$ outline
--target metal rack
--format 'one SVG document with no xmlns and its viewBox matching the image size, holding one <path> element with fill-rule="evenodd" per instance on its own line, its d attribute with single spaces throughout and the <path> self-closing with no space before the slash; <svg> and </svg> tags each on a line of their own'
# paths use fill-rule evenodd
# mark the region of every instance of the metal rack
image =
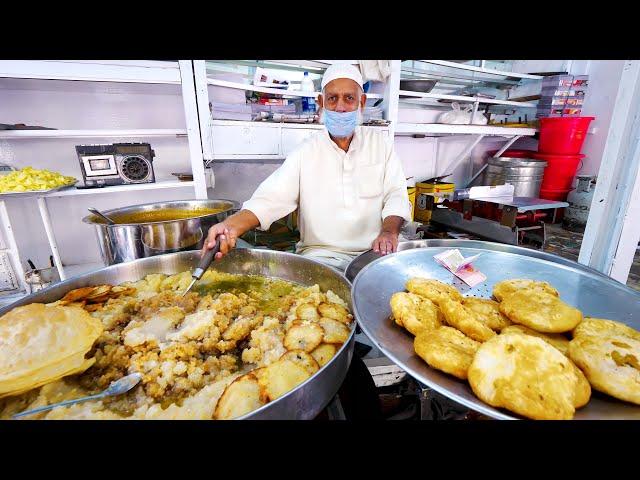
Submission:
<svg viewBox="0 0 640 480">
<path fill-rule="evenodd" d="M 26 141 L 30 139 L 103 138 L 135 138 L 166 137 L 187 138 L 194 180 L 187 182 L 170 180 L 147 184 L 105 187 L 100 189 L 80 190 L 73 188 L 42 195 L 34 194 L 32 198 L 36 200 L 55 264 L 63 281 L 66 277 L 65 267 L 62 263 L 47 203 L 48 198 L 74 196 L 92 194 L 106 194 L 163 189 L 194 188 L 197 198 L 206 198 L 206 181 L 200 141 L 200 133 L 193 81 L 193 65 L 191 60 L 170 61 L 25 61 L 0 61 L 0 78 L 60 80 L 91 82 L 106 82 L 180 85 L 187 128 L 183 129 L 49 130 L 16 130 L 0 132 L 0 139 L 11 141 Z M 23 278 L 24 277 L 16 244 L 11 256 Z M 73 271 L 77 274 L 96 267 L 95 263 L 85 266 L 74 266 Z M 0 202 L 0 215 L 5 221 L 9 215 L 3 215 L 4 202 Z"/>
</svg>

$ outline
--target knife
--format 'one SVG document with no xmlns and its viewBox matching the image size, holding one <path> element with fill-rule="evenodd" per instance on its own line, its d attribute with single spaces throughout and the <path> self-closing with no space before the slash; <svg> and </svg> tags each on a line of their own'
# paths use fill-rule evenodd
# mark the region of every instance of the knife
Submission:
<svg viewBox="0 0 640 480">
<path fill-rule="evenodd" d="M 182 295 L 184 297 L 191 289 L 198 280 L 200 280 L 204 273 L 209 267 L 213 261 L 216 254 L 220 249 L 220 238 L 218 237 L 214 246 L 211 250 L 207 251 L 200 261 L 197 267 L 192 274 L 192 279 L 193 279 L 188 287 Z"/>
</svg>

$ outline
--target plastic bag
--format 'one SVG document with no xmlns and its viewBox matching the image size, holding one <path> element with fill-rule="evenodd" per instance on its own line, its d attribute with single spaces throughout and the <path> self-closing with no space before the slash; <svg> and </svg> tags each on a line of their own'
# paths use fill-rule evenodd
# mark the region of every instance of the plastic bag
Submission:
<svg viewBox="0 0 640 480">
<path fill-rule="evenodd" d="M 463 110 L 458 103 L 454 102 L 450 105 L 452 106 L 452 111 L 445 112 L 439 116 L 438 121 L 439 123 L 448 124 L 470 124 L 471 115 L 473 110 L 473 105 L 466 105 Z M 473 119 L 473 124 L 478 125 L 486 125 L 488 122 L 487 118 L 480 112 L 476 112 Z"/>
</svg>

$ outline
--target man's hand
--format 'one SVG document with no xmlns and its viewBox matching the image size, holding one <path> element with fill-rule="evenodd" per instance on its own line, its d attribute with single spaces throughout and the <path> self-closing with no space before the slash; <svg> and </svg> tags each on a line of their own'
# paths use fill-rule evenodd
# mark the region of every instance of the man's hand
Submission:
<svg viewBox="0 0 640 480">
<path fill-rule="evenodd" d="M 201 253 L 201 258 L 209 250 L 213 249 L 217 239 L 220 239 L 220 251 L 215 255 L 215 259 L 220 259 L 235 247 L 237 236 L 233 230 L 227 227 L 224 222 L 222 222 L 212 226 L 209 230 L 207 238 L 204 243 Z"/>
<path fill-rule="evenodd" d="M 390 215 L 384 219 L 382 226 L 381 232 L 377 238 L 372 242 L 372 249 L 377 253 L 384 255 L 396 252 L 398 243 L 398 237 L 404 221 L 402 217 Z"/>
<path fill-rule="evenodd" d="M 222 222 L 212 226 L 209 230 L 207 238 L 204 243 L 201 253 L 201 258 L 209 250 L 213 249 L 218 238 L 220 239 L 220 251 L 216 254 L 214 259 L 218 260 L 228 253 L 231 249 L 235 248 L 237 238 L 253 228 L 257 227 L 260 223 L 257 217 L 250 210 L 242 210 L 228 217 Z"/>
<path fill-rule="evenodd" d="M 398 233 L 387 232 L 383 231 L 372 243 L 372 248 L 376 253 L 380 253 L 383 255 L 389 254 L 397 251 L 398 239 Z"/>
</svg>

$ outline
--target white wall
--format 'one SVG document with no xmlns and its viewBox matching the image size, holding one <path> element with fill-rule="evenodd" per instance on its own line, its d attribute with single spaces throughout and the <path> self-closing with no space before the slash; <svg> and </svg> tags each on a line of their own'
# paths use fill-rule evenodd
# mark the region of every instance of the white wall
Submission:
<svg viewBox="0 0 640 480">
<path fill-rule="evenodd" d="M 571 67 L 571 74 L 589 74 L 589 86 L 583 107 L 582 116 L 595 116 L 590 126 L 590 130 L 594 132 L 587 135 L 582 151 L 586 156 L 582 167 L 578 174 L 597 175 L 601 161 L 608 133 L 608 129 L 611 119 L 624 63 L 624 60 L 591 60 L 589 61 L 574 61 Z"/>
<path fill-rule="evenodd" d="M 65 129 L 97 129 L 186 128 L 180 86 L 174 85 L 130 84 L 102 82 L 72 82 L 68 81 L 0 79 L 0 123 L 20 123 Z M 0 140 L 0 162 L 8 162 L 19 168 L 26 166 L 45 168 L 82 179 L 75 146 L 80 144 L 148 141 L 155 151 L 154 168 L 157 180 L 173 179 L 171 172 L 191 172 L 187 138 L 162 137 L 148 139 L 138 138 L 33 139 Z M 48 203 L 63 263 L 67 265 L 101 261 L 93 228 L 82 223 L 81 219 L 88 213 L 86 208 L 90 206 L 103 209 L 164 200 L 194 198 L 193 188 L 181 188 L 153 191 L 79 196 L 48 199 Z M 47 265 L 50 251 L 35 199 L 7 199 L 6 203 L 24 266 L 29 257 L 39 266 Z"/>
</svg>

